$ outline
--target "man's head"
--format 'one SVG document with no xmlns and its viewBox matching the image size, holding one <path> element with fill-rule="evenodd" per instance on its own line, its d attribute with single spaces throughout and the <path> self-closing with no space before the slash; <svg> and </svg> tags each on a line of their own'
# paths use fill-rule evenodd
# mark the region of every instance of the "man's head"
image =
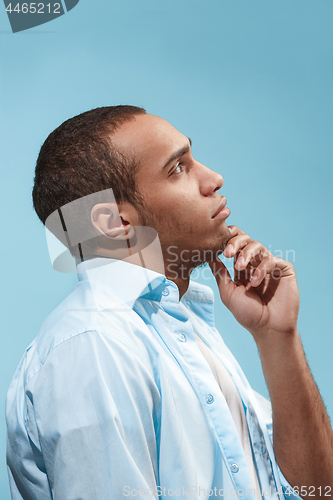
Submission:
<svg viewBox="0 0 333 500">
<path fill-rule="evenodd" d="M 146 225 L 157 229 L 165 259 L 170 263 L 180 259 L 190 268 L 212 259 L 215 254 L 222 251 L 229 238 L 229 231 L 225 222 L 230 210 L 225 208 L 216 215 L 227 201 L 216 192 L 224 185 L 222 177 L 195 160 L 191 154 L 191 141 L 162 118 L 147 114 L 141 108 L 129 107 L 110 107 L 91 111 L 67 121 L 49 136 L 42 148 L 37 162 L 34 192 L 34 205 L 37 213 L 44 223 L 50 213 L 73 200 L 99 190 L 112 188 L 118 205 L 120 222 L 127 235 L 139 225 Z M 103 201 L 91 208 L 91 221 L 98 234 L 112 236 L 112 231 L 119 234 L 119 227 L 113 227 L 116 219 L 112 204 Z"/>
</svg>

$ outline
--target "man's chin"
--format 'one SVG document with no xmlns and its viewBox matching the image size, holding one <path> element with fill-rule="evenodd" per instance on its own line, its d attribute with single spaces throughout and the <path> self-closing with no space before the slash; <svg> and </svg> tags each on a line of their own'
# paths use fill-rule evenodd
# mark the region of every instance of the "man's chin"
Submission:
<svg viewBox="0 0 333 500">
<path fill-rule="evenodd" d="M 222 237 L 220 241 L 215 245 L 205 249 L 202 253 L 203 253 L 203 261 L 208 263 L 213 261 L 214 260 L 220 255 L 223 253 L 228 243 L 231 238 L 231 234 L 228 228 L 228 233 L 226 236 Z"/>
</svg>

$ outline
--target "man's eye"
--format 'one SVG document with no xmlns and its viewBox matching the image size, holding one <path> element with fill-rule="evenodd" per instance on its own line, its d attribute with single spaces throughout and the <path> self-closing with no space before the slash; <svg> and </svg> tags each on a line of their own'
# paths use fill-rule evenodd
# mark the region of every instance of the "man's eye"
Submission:
<svg viewBox="0 0 333 500">
<path fill-rule="evenodd" d="M 172 171 L 171 175 L 176 174 L 178 174 L 182 172 L 184 167 L 182 164 L 183 163 L 178 163 L 174 170 Z"/>
</svg>

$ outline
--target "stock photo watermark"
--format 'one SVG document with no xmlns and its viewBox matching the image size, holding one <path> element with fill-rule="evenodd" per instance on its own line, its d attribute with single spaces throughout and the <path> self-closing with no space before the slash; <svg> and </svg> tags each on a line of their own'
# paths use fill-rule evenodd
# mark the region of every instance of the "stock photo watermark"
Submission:
<svg viewBox="0 0 333 500">
<path fill-rule="evenodd" d="M 62 0 L 52 1 L 34 2 L 14 1 L 4 0 L 5 10 L 6 10 L 13 33 L 24 31 L 49 22 L 62 16 L 74 8 L 79 2 L 79 0 Z"/>
<path fill-rule="evenodd" d="M 192 268 L 191 274 L 191 278 L 195 280 L 200 278 L 204 280 L 210 280 L 212 276 L 212 272 L 209 266 L 204 264 L 212 262 L 216 259 L 220 259 L 224 264 L 231 276 L 234 274 L 235 279 L 240 278 L 244 280 L 251 280 L 253 274 L 258 264 L 251 263 L 243 270 L 239 273 L 234 267 L 234 259 L 229 259 L 223 258 L 223 249 L 213 251 L 208 249 L 204 250 L 197 249 L 191 250 L 183 249 L 179 252 L 177 246 L 169 246 L 166 253 L 167 257 L 166 272 L 170 279 L 185 279 L 190 268 Z M 272 249 L 272 245 L 267 246 L 268 254 L 267 268 L 271 260 L 278 259 L 282 259 L 290 262 L 294 264 L 296 260 L 296 252 L 292 249 Z M 281 270 L 275 268 L 271 275 L 272 279 L 280 279 L 281 275 Z M 216 271 L 215 274 L 221 273 L 221 271 Z M 265 272 L 265 264 L 262 271 Z"/>
<path fill-rule="evenodd" d="M 235 489 L 227 490 L 215 488 L 203 488 L 199 486 L 189 486 L 175 489 L 158 486 L 153 489 L 136 489 L 129 486 L 123 486 L 123 496 L 127 497 L 168 498 L 172 497 L 195 498 L 224 497 L 231 498 L 229 497 L 237 498 L 241 497 L 256 498 L 254 488 L 250 489 Z M 273 490 L 271 486 L 261 491 L 262 498 L 274 496 L 277 494 L 286 496 L 285 497 L 297 495 L 318 497 L 332 497 L 331 492 L 332 488 L 329 486 L 321 487 L 309 486 L 293 487 L 289 486 L 283 491 L 281 487 L 277 490 Z"/>
</svg>

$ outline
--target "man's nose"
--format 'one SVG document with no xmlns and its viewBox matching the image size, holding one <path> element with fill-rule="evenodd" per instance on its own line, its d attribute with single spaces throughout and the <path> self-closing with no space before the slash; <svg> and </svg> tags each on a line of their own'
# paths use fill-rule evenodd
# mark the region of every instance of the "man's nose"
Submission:
<svg viewBox="0 0 333 500">
<path fill-rule="evenodd" d="M 204 165 L 200 163 L 200 191 L 204 196 L 208 196 L 217 191 L 223 186 L 223 178 L 221 174 L 210 169 Z"/>
</svg>

